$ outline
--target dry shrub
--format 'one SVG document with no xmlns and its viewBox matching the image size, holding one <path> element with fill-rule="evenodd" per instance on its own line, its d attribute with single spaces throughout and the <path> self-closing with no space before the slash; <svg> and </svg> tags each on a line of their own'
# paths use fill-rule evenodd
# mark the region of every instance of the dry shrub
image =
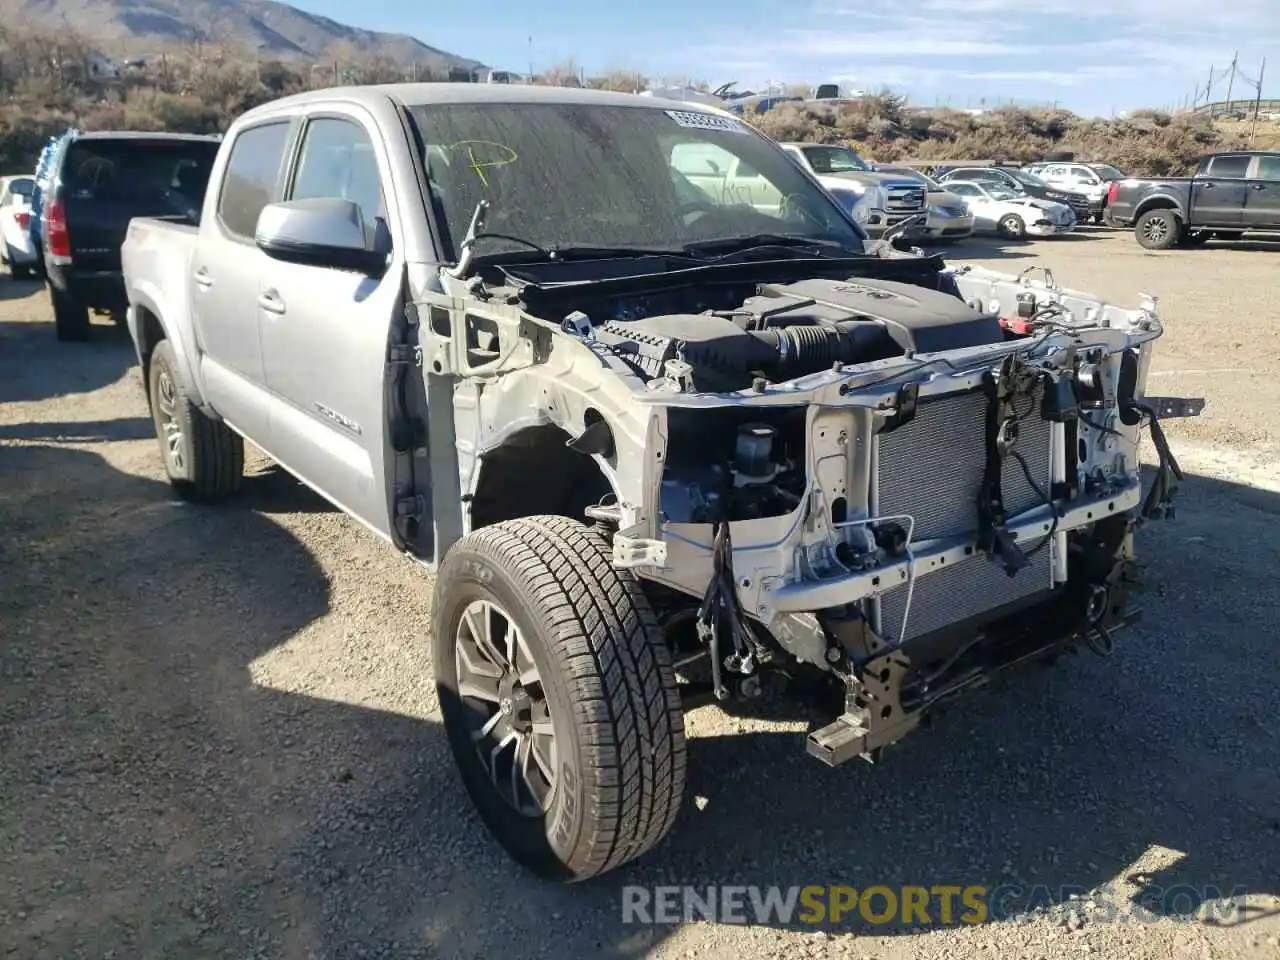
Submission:
<svg viewBox="0 0 1280 960">
<path fill-rule="evenodd" d="M 1190 173 L 1204 154 L 1248 146 L 1249 124 L 1215 125 L 1195 115 L 1172 115 L 1158 111 L 1137 111 L 1123 119 L 1086 119 L 1065 111 L 1006 107 L 978 115 L 947 109 L 913 111 L 891 95 L 877 94 L 858 103 L 833 109 L 789 104 L 745 118 L 774 139 L 846 144 L 879 163 L 901 160 L 992 160 L 1031 162 L 1058 151 L 1069 151 L 1080 159 L 1111 162 L 1136 175 L 1177 175 Z M 1263 137 L 1274 136 L 1263 129 Z"/>
<path fill-rule="evenodd" d="M 73 124 L 85 129 L 136 129 L 207 133 L 220 132 L 243 111 L 280 96 L 337 82 L 373 83 L 404 79 L 407 72 L 384 56 L 363 56 L 351 49 L 320 68 L 257 58 L 229 47 L 178 48 L 116 78 L 93 76 L 91 44 L 71 30 L 39 28 L 10 18 L 0 28 L 0 172 L 31 169 L 43 143 Z M 848 144 L 876 161 L 971 159 L 1033 161 L 1056 151 L 1070 151 L 1082 159 L 1110 161 L 1136 174 L 1161 175 L 1187 173 L 1203 154 L 1247 145 L 1252 124 L 1225 121 L 1216 127 L 1199 118 L 1154 111 L 1136 111 L 1126 119 L 1098 120 L 1081 118 L 1063 110 L 998 109 L 978 116 L 955 110 L 912 110 L 901 96 L 883 90 L 840 108 L 787 104 L 763 113 L 753 112 L 745 118 L 775 139 Z M 631 70 L 615 70 L 584 80 L 587 87 L 628 92 L 647 87 L 649 80 Z M 547 71 L 539 80 L 544 83 L 574 84 L 579 69 L 571 60 Z M 1258 147 L 1280 144 L 1280 129 L 1268 124 L 1259 129 Z M 418 71 L 418 79 L 445 79 Z"/>
</svg>

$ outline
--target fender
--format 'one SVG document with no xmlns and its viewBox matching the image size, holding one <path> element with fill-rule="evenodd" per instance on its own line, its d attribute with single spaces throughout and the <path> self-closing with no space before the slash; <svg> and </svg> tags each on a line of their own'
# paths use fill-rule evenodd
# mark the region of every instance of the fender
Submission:
<svg viewBox="0 0 1280 960">
<path fill-rule="evenodd" d="M 141 314 L 145 310 L 159 325 L 165 338 L 172 343 L 178 367 L 176 371 L 189 398 L 204 414 L 220 420 L 219 414 L 208 403 L 204 395 L 202 378 L 199 374 L 200 351 L 189 315 L 183 320 L 174 320 L 175 316 L 182 318 L 185 304 L 173 302 L 171 292 L 147 279 L 140 279 L 129 287 L 128 325 L 139 359 L 145 370 L 146 358 L 155 344 L 146 341 Z"/>
<path fill-rule="evenodd" d="M 1167 207 L 1173 209 L 1177 216 L 1185 222 L 1188 220 L 1188 216 L 1185 203 L 1178 197 L 1167 191 L 1161 191 L 1149 195 L 1143 198 L 1134 209 L 1133 218 L 1136 219 L 1155 207 Z"/>
</svg>

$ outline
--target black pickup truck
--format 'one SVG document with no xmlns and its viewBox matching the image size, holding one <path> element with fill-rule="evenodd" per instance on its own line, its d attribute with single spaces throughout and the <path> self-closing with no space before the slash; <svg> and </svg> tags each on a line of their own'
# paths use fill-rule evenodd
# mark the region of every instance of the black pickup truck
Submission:
<svg viewBox="0 0 1280 960">
<path fill-rule="evenodd" d="M 1202 243 L 1210 239 L 1239 240 L 1246 231 L 1280 232 L 1280 151 L 1240 151 L 1203 157 L 1193 177 L 1140 179 L 1132 178 L 1112 182 L 1106 201 L 1108 221 L 1115 226 L 1133 227 L 1139 244 L 1146 249 L 1159 250 Z"/>
<path fill-rule="evenodd" d="M 192 222 L 197 216 L 221 137 L 147 132 L 107 131 L 71 134 L 58 143 L 45 183 L 38 242 L 53 310 L 57 337 L 65 341 L 85 340 L 90 334 L 90 310 L 108 312 L 119 324 L 128 305 L 121 269 L 121 246 L 134 217 L 160 217 Z"/>
</svg>

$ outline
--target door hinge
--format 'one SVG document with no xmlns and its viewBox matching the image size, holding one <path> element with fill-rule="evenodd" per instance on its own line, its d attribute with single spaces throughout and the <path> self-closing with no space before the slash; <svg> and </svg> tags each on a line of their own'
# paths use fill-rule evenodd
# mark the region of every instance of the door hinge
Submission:
<svg viewBox="0 0 1280 960">
<path fill-rule="evenodd" d="M 394 344 L 389 347 L 388 363 L 394 365 L 410 365 L 421 368 L 423 361 L 422 349 L 419 345 L 402 344 Z"/>
</svg>

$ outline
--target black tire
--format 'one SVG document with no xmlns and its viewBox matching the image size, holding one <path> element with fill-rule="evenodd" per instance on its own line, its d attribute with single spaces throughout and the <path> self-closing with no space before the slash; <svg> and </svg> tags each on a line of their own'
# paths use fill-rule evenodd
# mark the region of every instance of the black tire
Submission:
<svg viewBox="0 0 1280 960">
<path fill-rule="evenodd" d="M 610 547 L 601 534 L 565 516 L 535 516 L 482 527 L 450 548 L 438 571 L 434 595 L 432 646 L 437 685 L 447 734 L 464 785 L 488 829 L 515 860 L 545 879 L 571 883 L 599 875 L 649 851 L 670 831 L 682 801 L 686 766 L 684 725 L 671 657 L 637 578 L 612 566 Z M 499 789 L 499 780 L 516 783 L 495 756 L 492 775 L 476 743 L 492 749 L 486 737 L 495 738 L 521 717 L 511 698 L 519 695 L 552 731 L 554 761 L 535 763 L 535 774 L 550 766 L 553 775 L 540 803 L 521 812 Z M 463 697 L 459 661 L 470 662 L 483 645 L 474 642 L 477 607 L 488 603 L 525 638 L 515 651 L 516 668 L 501 675 L 512 678 L 531 662 L 539 679 L 509 695 L 503 707 L 485 707 L 502 694 Z M 537 760 L 536 748 L 517 738 L 510 749 L 512 770 L 520 750 Z M 498 692 L 505 681 L 489 679 Z M 530 742 L 540 734 L 529 728 Z"/>
<path fill-rule="evenodd" d="M 1190 247 L 1201 246 L 1208 242 L 1214 235 L 1211 231 L 1203 230 L 1190 230 L 1185 232 L 1180 245 Z"/>
<path fill-rule="evenodd" d="M 1098 212 L 1093 214 L 1092 221 L 1095 225 L 1103 225 L 1105 220 L 1105 216 L 1102 212 Z"/>
<path fill-rule="evenodd" d="M 1009 239 L 1024 239 L 1026 235 L 1026 224 L 1022 217 L 1016 214 L 1007 214 L 998 222 L 997 229 L 1000 236 Z"/>
<path fill-rule="evenodd" d="M 1149 210 L 1140 216 L 1135 223 L 1134 232 L 1139 245 L 1148 250 L 1166 250 L 1175 246 L 1181 241 L 1183 234 L 1183 227 L 1180 219 L 1174 210 L 1165 208 Z"/>
<path fill-rule="evenodd" d="M 239 489 L 243 475 L 244 449 L 242 438 L 224 424 L 205 415 L 189 399 L 178 375 L 174 353 L 168 340 L 161 340 L 152 352 L 148 372 L 148 391 L 153 420 L 167 475 L 175 491 L 184 499 L 195 502 L 210 503 L 226 499 Z"/>
<path fill-rule="evenodd" d="M 72 296 L 49 284 L 48 289 L 54 316 L 56 339 L 65 342 L 81 342 L 89 339 L 91 332 L 89 309 Z"/>
</svg>

